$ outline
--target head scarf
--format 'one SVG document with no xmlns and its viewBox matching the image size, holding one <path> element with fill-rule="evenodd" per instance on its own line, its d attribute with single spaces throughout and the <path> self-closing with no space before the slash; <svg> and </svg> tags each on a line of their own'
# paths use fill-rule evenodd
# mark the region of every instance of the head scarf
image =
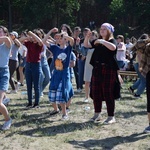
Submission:
<svg viewBox="0 0 150 150">
<path fill-rule="evenodd" d="M 113 33 L 114 31 L 114 26 L 113 26 L 109 23 L 104 23 L 100 26 L 102 26 L 106 27 L 109 31 Z"/>
</svg>

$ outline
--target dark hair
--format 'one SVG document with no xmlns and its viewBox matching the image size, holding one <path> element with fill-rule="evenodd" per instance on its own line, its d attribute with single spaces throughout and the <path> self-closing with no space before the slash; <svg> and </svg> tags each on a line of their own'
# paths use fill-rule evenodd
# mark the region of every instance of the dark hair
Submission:
<svg viewBox="0 0 150 150">
<path fill-rule="evenodd" d="M 92 33 L 92 35 L 95 35 L 98 39 L 98 32 L 95 30 L 93 30 Z"/>
<path fill-rule="evenodd" d="M 60 27 L 60 31 L 62 29 L 62 27 L 65 27 L 67 29 L 67 32 L 69 36 L 72 36 L 73 34 L 72 31 L 69 25 L 66 24 L 62 24 L 62 26 Z M 60 32 L 61 32 L 61 31 Z"/>
<path fill-rule="evenodd" d="M 76 30 L 80 30 L 81 32 L 81 28 L 79 26 L 75 26 L 77 27 L 74 27 L 74 32 Z"/>
<path fill-rule="evenodd" d="M 90 29 L 88 28 L 84 28 L 83 31 L 90 31 Z"/>
<path fill-rule="evenodd" d="M 22 31 L 21 34 L 23 34 L 26 38 L 27 36 L 27 32 L 26 31 Z"/>
<path fill-rule="evenodd" d="M 42 39 L 42 34 L 40 30 L 38 29 L 34 29 L 33 32 L 35 34 L 40 38 Z"/>
<path fill-rule="evenodd" d="M 123 35 L 119 35 L 118 34 L 117 39 L 121 39 L 121 42 L 124 42 L 124 36 Z"/>
<path fill-rule="evenodd" d="M 37 29 L 40 31 L 42 38 L 44 38 L 45 34 L 44 30 L 40 28 Z"/>
</svg>

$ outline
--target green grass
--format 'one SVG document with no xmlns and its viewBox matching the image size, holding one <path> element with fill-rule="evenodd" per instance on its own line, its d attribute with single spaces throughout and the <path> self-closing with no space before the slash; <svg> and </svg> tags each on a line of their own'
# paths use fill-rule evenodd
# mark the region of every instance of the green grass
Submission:
<svg viewBox="0 0 150 150">
<path fill-rule="evenodd" d="M 24 109 L 27 102 L 27 96 L 21 94 L 21 90 L 18 95 L 8 95 L 11 99 L 8 109 L 13 121 L 12 128 L 8 131 L 0 131 L 0 150 L 41 150 L 73 150 L 77 149 L 82 150 L 129 150 L 146 150 L 150 149 L 150 135 L 144 134 L 143 133 L 144 128 L 148 125 L 146 110 L 146 97 L 145 92 L 142 96 L 142 99 L 134 99 L 129 93 L 127 89 L 131 82 L 127 83 L 124 83 L 122 91 L 122 97 L 120 101 L 116 100 L 116 110 L 115 114 L 117 123 L 112 125 L 104 125 L 101 123 L 95 124 L 88 121 L 92 116 L 94 111 L 93 108 L 92 100 L 88 103 L 83 103 L 82 101 L 84 97 L 84 92 L 80 94 L 76 94 L 72 100 L 72 105 L 70 106 L 71 112 L 69 115 L 71 119 L 65 122 L 60 120 L 61 118 L 61 114 L 54 116 L 50 116 L 49 113 L 53 109 L 48 100 L 47 91 L 48 93 L 48 87 L 45 91 L 44 98 L 41 98 L 40 105 L 41 107 L 38 109 Z M 107 116 L 105 103 L 102 110 L 102 121 L 106 119 Z M 1 127 L 3 123 L 3 118 L 1 114 L 0 119 L 0 123 Z M 90 110 L 85 110 L 86 106 L 90 107 Z"/>
</svg>

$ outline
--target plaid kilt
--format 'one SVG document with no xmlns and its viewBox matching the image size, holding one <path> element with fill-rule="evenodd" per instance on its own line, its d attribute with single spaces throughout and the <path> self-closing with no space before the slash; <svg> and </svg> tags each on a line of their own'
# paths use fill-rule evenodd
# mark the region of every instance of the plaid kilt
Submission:
<svg viewBox="0 0 150 150">
<path fill-rule="evenodd" d="M 49 92 L 49 96 L 48 94 L 49 98 L 49 99 L 51 103 L 55 103 L 60 104 L 61 103 L 65 103 L 67 102 L 63 99 L 65 98 L 62 98 L 62 80 L 59 84 L 59 85 L 57 90 L 50 90 Z"/>
<path fill-rule="evenodd" d="M 90 96 L 92 99 L 98 101 L 96 100 L 105 101 L 110 101 L 114 100 L 114 90 L 116 78 L 116 75 L 117 71 L 112 69 L 109 67 L 105 65 L 103 65 L 99 68 L 94 68 L 92 74 L 91 85 Z"/>
</svg>

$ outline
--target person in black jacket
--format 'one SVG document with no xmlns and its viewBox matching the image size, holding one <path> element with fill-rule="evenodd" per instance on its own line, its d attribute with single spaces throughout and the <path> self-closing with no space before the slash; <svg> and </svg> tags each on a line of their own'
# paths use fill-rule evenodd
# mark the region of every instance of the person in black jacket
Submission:
<svg viewBox="0 0 150 150">
<path fill-rule="evenodd" d="M 115 87 L 116 81 L 118 77 L 117 71 L 119 70 L 116 59 L 116 55 L 117 47 L 116 48 L 117 43 L 113 36 L 114 28 L 111 24 L 107 23 L 103 23 L 100 28 L 99 32 L 100 36 L 98 40 L 94 40 L 91 42 L 89 41 L 91 32 L 88 33 L 84 41 L 84 46 L 88 48 L 95 48 L 95 50 L 92 55 L 90 63 L 93 67 L 92 77 L 91 82 L 91 88 L 90 95 L 93 100 L 95 113 L 91 120 L 92 121 L 96 122 L 101 120 L 101 117 L 102 101 L 106 102 L 108 117 L 104 122 L 106 124 L 111 124 L 116 122 L 114 115 L 115 105 Z"/>
</svg>

